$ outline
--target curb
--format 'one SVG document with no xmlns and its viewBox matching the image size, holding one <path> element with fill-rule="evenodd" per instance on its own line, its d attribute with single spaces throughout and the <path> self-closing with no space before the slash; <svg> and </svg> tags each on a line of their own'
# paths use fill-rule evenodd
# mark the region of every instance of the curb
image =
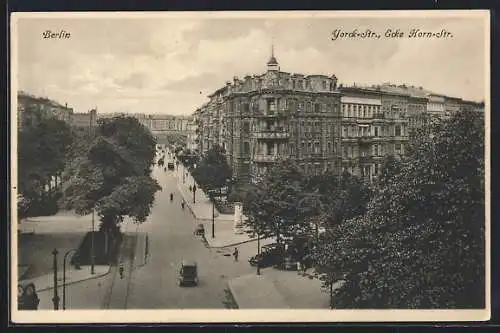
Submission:
<svg viewBox="0 0 500 333">
<path fill-rule="evenodd" d="M 239 245 L 249 243 L 257 240 L 257 238 L 254 238 L 244 241 L 234 243 L 230 243 L 226 245 L 220 246 L 210 246 L 210 243 L 209 246 L 207 247 L 216 249 L 219 248 L 224 248 Z"/>
<path fill-rule="evenodd" d="M 199 218 L 196 214 L 193 209 L 192 204 L 186 197 L 184 192 L 181 188 L 180 184 L 178 182 L 177 184 L 177 188 L 181 194 L 181 195 L 185 202 L 194 218 L 201 221 L 210 221 L 213 219 L 209 218 Z M 216 218 L 221 214 L 216 210 L 218 209 L 215 209 L 216 215 L 215 213 L 215 218 Z"/>
<path fill-rule="evenodd" d="M 75 281 L 65 283 L 65 286 L 73 285 L 74 284 L 85 281 L 90 280 L 91 280 L 105 276 L 110 273 L 111 269 L 111 265 L 109 265 L 108 268 L 107 272 L 101 273 L 103 274 L 98 274 L 91 276 L 91 277 Z M 41 292 L 54 289 L 54 288 L 52 285 L 51 287 L 47 287 L 42 289 L 37 289 L 37 292 Z M 61 285 L 59 286 L 62 286 L 62 282 Z"/>
<path fill-rule="evenodd" d="M 229 280 L 227 283 L 228 287 L 227 289 L 231 295 L 238 310 L 240 308 L 238 302 L 238 301 L 233 290 L 232 284 L 231 281 L 233 280 Z"/>
</svg>

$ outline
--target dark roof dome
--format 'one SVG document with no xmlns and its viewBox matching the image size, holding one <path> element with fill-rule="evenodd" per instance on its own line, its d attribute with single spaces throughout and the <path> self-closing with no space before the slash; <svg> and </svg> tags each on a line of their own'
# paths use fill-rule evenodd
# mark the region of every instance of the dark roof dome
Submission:
<svg viewBox="0 0 500 333">
<path fill-rule="evenodd" d="M 273 55 L 268 62 L 267 64 L 270 65 L 277 65 L 278 63 L 275 57 Z"/>
</svg>

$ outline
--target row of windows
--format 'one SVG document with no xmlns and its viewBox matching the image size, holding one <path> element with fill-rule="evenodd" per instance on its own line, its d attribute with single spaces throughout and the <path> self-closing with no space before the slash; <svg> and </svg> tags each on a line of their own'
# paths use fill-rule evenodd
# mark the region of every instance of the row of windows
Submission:
<svg viewBox="0 0 500 333">
<path fill-rule="evenodd" d="M 296 153 L 296 146 L 294 143 L 290 143 L 288 146 L 284 145 L 280 145 L 268 144 L 258 147 L 256 153 L 261 154 L 273 155 L 275 152 L 279 154 L 287 151 L 294 156 Z M 322 147 L 320 142 L 301 142 L 301 153 L 304 154 L 310 153 L 318 154 L 322 153 Z M 332 142 L 328 142 L 325 148 L 327 153 L 336 153 L 336 146 Z M 243 154 L 250 154 L 250 143 L 246 140 L 243 144 Z"/>
<path fill-rule="evenodd" d="M 342 137 L 366 137 L 372 136 L 376 137 L 383 136 L 407 136 L 407 126 L 404 124 L 400 125 L 388 126 L 355 126 L 357 125 L 349 126 L 342 126 Z"/>
<path fill-rule="evenodd" d="M 346 117 L 370 118 L 372 118 L 374 113 L 376 113 L 380 112 L 380 106 L 376 105 L 353 104 L 348 103 L 344 103 L 343 102 L 342 107 L 343 116 Z"/>
<path fill-rule="evenodd" d="M 369 149 L 357 149 L 357 147 L 349 146 L 343 148 L 343 152 L 342 156 L 345 158 L 370 157 L 368 156 L 384 156 L 388 153 L 393 152 L 397 154 L 404 154 L 404 144 L 375 144 Z"/>
<path fill-rule="evenodd" d="M 298 111 L 304 111 L 309 112 L 322 113 L 329 112 L 333 110 L 337 110 L 334 103 L 330 103 L 307 101 L 296 101 L 295 99 L 279 98 L 268 98 L 267 101 L 267 109 L 275 112 L 278 108 L 281 110 L 285 110 L 289 108 L 293 109 L 294 105 Z M 259 109 L 260 101 L 252 101 L 249 103 L 241 103 L 241 107 L 239 103 L 234 103 L 234 108 L 237 112 L 240 111 L 240 106 L 243 113 L 249 113 L 250 109 L 256 111 Z"/>
<path fill-rule="evenodd" d="M 375 164 L 359 166 L 342 167 L 342 171 L 345 172 L 349 172 L 350 174 L 359 176 L 363 177 L 367 177 L 376 176 L 380 174 L 382 167 L 383 166 L 379 163 L 373 163 Z"/>
<path fill-rule="evenodd" d="M 304 80 L 282 79 L 270 79 L 266 81 L 266 85 L 277 86 L 283 86 L 285 85 L 294 89 L 309 89 L 313 86 L 311 85 L 312 81 L 308 80 Z M 323 90 L 336 90 L 336 83 L 328 80 L 323 80 L 321 81 L 317 81 L 320 85 Z M 256 81 L 252 81 L 252 88 L 262 87 L 264 81 L 263 79 L 259 79 Z"/>
</svg>

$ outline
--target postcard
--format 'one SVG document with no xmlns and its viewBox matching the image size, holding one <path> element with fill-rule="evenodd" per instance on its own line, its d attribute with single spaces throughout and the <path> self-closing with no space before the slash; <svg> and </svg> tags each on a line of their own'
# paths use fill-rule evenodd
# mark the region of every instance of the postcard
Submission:
<svg viewBox="0 0 500 333">
<path fill-rule="evenodd" d="M 490 318 L 490 34 L 488 10 L 439 11 L 106 12 L 13 13 L 11 17 L 11 196 L 11 316 L 15 323 L 156 323 L 485 321 Z"/>
</svg>

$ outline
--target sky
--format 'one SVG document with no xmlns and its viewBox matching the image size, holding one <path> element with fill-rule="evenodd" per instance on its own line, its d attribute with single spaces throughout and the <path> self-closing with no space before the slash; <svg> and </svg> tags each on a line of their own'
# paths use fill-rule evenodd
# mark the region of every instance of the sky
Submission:
<svg viewBox="0 0 500 333">
<path fill-rule="evenodd" d="M 86 16 L 18 17 L 15 29 L 17 74 L 17 89 L 66 103 L 77 112 L 85 112 L 94 107 L 101 113 L 119 112 L 182 115 L 191 114 L 206 101 L 208 95 L 235 77 L 265 73 L 272 43 L 282 71 L 293 73 L 335 75 L 341 84 L 380 84 L 386 82 L 419 86 L 435 92 L 478 101 L 485 100 L 487 67 L 485 27 L 487 23 L 483 16 L 417 15 L 363 16 L 358 13 L 332 16 L 307 14 L 298 16 L 271 14 L 241 14 L 221 16 L 197 13 L 184 15 L 168 14 L 156 15 L 152 17 L 140 13 L 135 17 L 112 16 L 90 18 Z M 400 30 L 406 33 L 413 28 L 434 32 L 445 29 L 454 35 L 450 39 L 436 39 L 384 38 L 386 29 Z M 381 39 L 350 38 L 332 41 L 331 34 L 336 28 L 349 33 L 354 29 L 361 31 L 368 29 L 381 34 Z M 63 30 L 71 34 L 69 39 L 44 39 L 41 34 L 47 30 L 57 32 Z"/>
</svg>

